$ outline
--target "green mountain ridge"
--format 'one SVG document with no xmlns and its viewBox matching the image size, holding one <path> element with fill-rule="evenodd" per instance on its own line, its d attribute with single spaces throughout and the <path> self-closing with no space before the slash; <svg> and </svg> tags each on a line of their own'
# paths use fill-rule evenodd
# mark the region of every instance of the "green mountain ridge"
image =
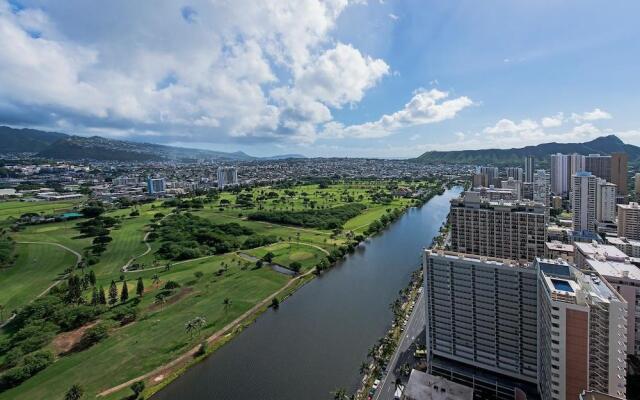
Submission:
<svg viewBox="0 0 640 400">
<path fill-rule="evenodd" d="M 498 166 L 515 165 L 521 164 L 526 156 L 533 156 L 542 163 L 547 163 L 550 155 L 556 153 L 570 154 L 575 153 L 586 155 L 595 153 L 605 155 L 617 152 L 624 152 L 628 154 L 630 163 L 640 163 L 640 147 L 626 144 L 615 135 L 610 135 L 597 138 L 591 141 L 582 143 L 560 143 L 554 142 L 520 148 L 504 149 L 490 149 L 447 151 L 429 151 L 413 160 L 417 162 L 429 164 L 486 164 Z"/>
<path fill-rule="evenodd" d="M 76 160 L 82 159 L 104 161 L 152 161 L 196 159 L 213 160 L 242 161 L 256 160 L 261 158 L 251 156 L 241 151 L 233 152 L 226 152 L 178 147 L 156 144 L 109 139 L 97 136 L 87 137 L 54 132 L 48 132 L 32 129 L 17 129 L 0 125 L 0 153 L 35 153 L 39 157 L 51 159 Z M 267 159 L 306 158 L 301 155 L 289 154 L 291 155 L 279 155 L 263 158 Z"/>
</svg>

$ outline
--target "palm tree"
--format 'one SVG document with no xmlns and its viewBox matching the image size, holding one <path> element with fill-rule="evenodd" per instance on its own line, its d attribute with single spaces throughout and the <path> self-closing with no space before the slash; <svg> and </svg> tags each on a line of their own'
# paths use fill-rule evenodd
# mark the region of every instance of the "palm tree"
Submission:
<svg viewBox="0 0 640 400">
<path fill-rule="evenodd" d="M 160 294 L 159 294 L 155 296 L 154 303 L 155 304 L 160 306 L 161 310 L 166 302 L 166 299 L 164 295 Z"/>
<path fill-rule="evenodd" d="M 360 375 L 364 375 L 366 372 L 368 368 L 368 367 L 367 363 L 363 362 L 362 362 L 359 369 Z"/>
<path fill-rule="evenodd" d="M 190 336 L 190 338 L 193 338 L 193 334 L 196 329 L 196 327 L 194 324 L 193 320 L 190 320 L 185 323 L 185 330 Z"/>
<path fill-rule="evenodd" d="M 339 388 L 332 392 L 333 398 L 335 400 L 348 400 L 349 398 L 347 394 L 345 389 L 341 388 Z"/>
<path fill-rule="evenodd" d="M 223 301 L 223 303 L 225 310 L 228 310 L 230 308 L 231 304 L 231 300 L 229 298 L 225 298 Z"/>
<path fill-rule="evenodd" d="M 84 394 L 84 389 L 79 385 L 74 383 L 65 395 L 65 400 L 78 400 L 82 398 Z"/>
<path fill-rule="evenodd" d="M 156 287 L 159 286 L 160 282 L 160 278 L 159 278 L 158 274 L 154 274 L 152 277 L 152 281 L 153 283 Z"/>
</svg>

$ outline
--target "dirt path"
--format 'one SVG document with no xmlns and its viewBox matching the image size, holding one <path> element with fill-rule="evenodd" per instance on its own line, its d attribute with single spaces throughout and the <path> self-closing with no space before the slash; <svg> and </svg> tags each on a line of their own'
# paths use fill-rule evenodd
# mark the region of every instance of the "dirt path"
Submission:
<svg viewBox="0 0 640 400">
<path fill-rule="evenodd" d="M 165 377 L 171 374 L 171 372 L 183 366 L 193 359 L 194 355 L 199 349 L 199 344 L 174 360 L 147 373 L 99 393 L 98 396 L 106 396 L 127 388 L 135 382 L 154 378 L 154 383 L 161 381 Z M 206 339 L 208 344 L 212 344 L 231 331 L 249 317 L 256 313 L 262 308 L 270 304 L 271 300 L 288 289 L 300 280 L 315 272 L 315 268 L 304 274 L 290 280 L 287 284 L 277 291 L 266 298 Z"/>
</svg>

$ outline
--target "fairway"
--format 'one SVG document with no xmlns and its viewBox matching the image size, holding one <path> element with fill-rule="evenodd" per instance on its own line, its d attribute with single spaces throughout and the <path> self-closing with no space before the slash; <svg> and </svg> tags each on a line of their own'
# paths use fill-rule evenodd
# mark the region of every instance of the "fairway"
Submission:
<svg viewBox="0 0 640 400">
<path fill-rule="evenodd" d="M 60 278 L 66 268 L 74 267 L 76 262 L 76 256 L 67 250 L 48 244 L 17 244 L 17 260 L 14 266 L 0 269 L 0 282 L 2 282 L 2 290 L 0 290 L 0 304 L 4 305 L 6 310 L 12 310 L 30 301 L 53 284 Z"/>
</svg>

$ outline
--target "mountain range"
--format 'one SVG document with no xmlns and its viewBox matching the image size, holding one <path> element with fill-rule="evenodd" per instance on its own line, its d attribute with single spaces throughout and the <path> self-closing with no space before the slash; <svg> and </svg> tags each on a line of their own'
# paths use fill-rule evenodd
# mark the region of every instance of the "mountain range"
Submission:
<svg viewBox="0 0 640 400">
<path fill-rule="evenodd" d="M 636 164 L 640 162 L 640 147 L 634 145 L 626 144 L 614 134 L 597 138 L 591 141 L 582 143 L 546 143 L 533 146 L 527 146 L 522 148 L 500 149 L 464 150 L 454 151 L 429 151 L 413 160 L 421 163 L 438 164 L 487 164 L 497 166 L 517 165 L 521 164 L 526 156 L 533 156 L 543 165 L 548 162 L 549 155 L 556 153 L 562 153 L 567 154 L 576 153 L 584 155 L 597 154 L 607 155 L 616 152 L 623 152 L 628 154 L 630 164 Z"/>
<path fill-rule="evenodd" d="M 280 155 L 262 158 L 251 156 L 243 152 L 226 152 L 178 147 L 148 143 L 136 142 L 111 139 L 98 136 L 85 137 L 53 132 L 49 132 L 32 129 L 17 129 L 5 126 L 0 126 L 0 154 L 17 153 L 33 153 L 38 157 L 50 159 L 78 160 L 82 159 L 102 161 L 152 161 L 196 159 L 207 160 L 246 161 L 264 159 L 306 158 L 302 155 L 294 154 Z"/>
</svg>

